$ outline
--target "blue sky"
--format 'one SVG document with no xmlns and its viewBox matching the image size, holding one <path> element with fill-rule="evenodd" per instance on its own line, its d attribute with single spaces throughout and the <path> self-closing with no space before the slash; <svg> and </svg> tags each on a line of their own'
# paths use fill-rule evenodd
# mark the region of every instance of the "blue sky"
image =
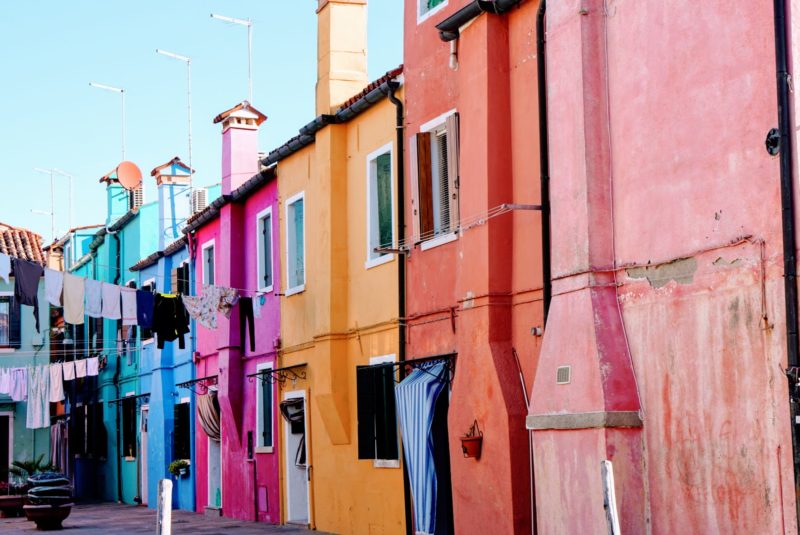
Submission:
<svg viewBox="0 0 800 535">
<path fill-rule="evenodd" d="M 186 160 L 186 71 L 183 63 L 155 54 L 156 47 L 192 57 L 193 113 L 193 159 L 198 186 L 220 181 L 220 139 L 218 126 L 211 123 L 214 116 L 247 97 L 247 29 L 210 19 L 211 12 L 253 20 L 254 105 L 270 117 L 260 132 L 260 151 L 272 150 L 314 117 L 314 87 L 316 79 L 316 0 L 139 0 L 135 2 L 34 0 L 7 4 L 0 20 L 0 106 L 5 124 L 0 146 L 0 222 L 29 228 L 50 240 L 50 217 L 30 210 L 50 211 L 50 176 L 33 172 L 33 167 L 56 167 L 74 175 L 74 226 L 104 222 L 106 194 L 97 179 L 116 166 L 121 157 L 120 95 L 88 87 L 90 81 L 126 88 L 126 158 L 137 163 L 145 175 L 147 201 L 154 199 L 155 187 L 148 171 L 178 154 Z M 369 7 L 368 74 L 371 80 L 402 63 L 402 2 L 398 0 L 373 0 Z M 56 228 L 63 232 L 68 227 L 67 180 L 56 176 Z"/>
</svg>

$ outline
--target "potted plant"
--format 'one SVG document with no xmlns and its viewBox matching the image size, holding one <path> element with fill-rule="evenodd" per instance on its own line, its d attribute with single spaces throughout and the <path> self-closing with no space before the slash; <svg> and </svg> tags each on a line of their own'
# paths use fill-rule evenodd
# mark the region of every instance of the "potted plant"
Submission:
<svg viewBox="0 0 800 535">
<path fill-rule="evenodd" d="M 176 477 L 183 477 L 187 476 L 189 472 L 189 468 L 190 464 L 188 460 L 176 460 L 171 462 L 168 469 L 171 474 Z"/>
<path fill-rule="evenodd" d="M 476 460 L 480 459 L 482 444 L 483 433 L 479 428 L 476 419 L 466 435 L 461 436 L 462 451 L 465 458 L 475 458 Z"/>
<path fill-rule="evenodd" d="M 0 482 L 0 518 L 10 518 L 17 517 L 22 515 L 25 496 L 27 490 L 26 486 L 12 481 L 7 482 Z"/>
</svg>

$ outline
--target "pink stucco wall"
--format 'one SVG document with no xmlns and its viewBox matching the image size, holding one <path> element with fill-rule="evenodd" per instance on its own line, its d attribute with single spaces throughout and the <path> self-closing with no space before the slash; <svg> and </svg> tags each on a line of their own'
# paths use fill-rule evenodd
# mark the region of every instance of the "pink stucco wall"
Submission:
<svg viewBox="0 0 800 535">
<path fill-rule="evenodd" d="M 257 439 L 256 425 L 258 381 L 246 376 L 256 372 L 259 364 L 267 362 L 275 363 L 274 343 L 279 334 L 279 298 L 273 293 L 266 295 L 260 318 L 255 319 L 256 345 L 254 352 L 239 336 L 239 307 L 234 307 L 230 320 L 218 314 L 218 330 L 210 331 L 201 326 L 197 328 L 198 376 L 218 375 L 222 434 L 222 507 L 224 516 L 242 519 L 276 523 L 280 522 L 280 508 L 277 439 L 272 453 L 255 453 L 256 478 L 254 482 L 254 464 L 247 456 L 248 432 L 252 432 L 254 443 Z M 229 204 L 221 208 L 219 216 L 196 231 L 196 279 L 201 290 L 204 267 L 200 255 L 202 245 L 211 239 L 215 239 L 215 281 L 217 285 L 243 289 L 242 295 L 252 297 L 257 287 L 257 215 L 271 205 L 273 212 L 273 279 L 279 281 L 278 241 L 279 237 L 277 183 L 273 180 L 242 202 Z M 257 152 L 226 149 L 223 153 L 223 190 L 229 187 L 232 174 L 248 173 L 252 177 L 257 171 Z M 198 426 L 197 437 L 197 511 L 203 511 L 208 503 L 207 438 Z M 223 144 L 226 148 L 231 142 L 229 134 L 251 148 L 255 146 L 249 136 L 258 136 L 256 131 L 230 129 L 223 134 Z M 266 500 L 255 500 L 261 488 L 266 488 Z M 277 412 L 273 416 L 273 438 L 277 435 Z M 273 392 L 273 406 L 277 401 L 277 393 Z M 235 160 L 247 157 L 245 162 Z"/>
<path fill-rule="evenodd" d="M 572 0 L 548 3 L 547 28 L 548 101 L 551 148 L 554 295 L 534 383 L 532 417 L 549 417 L 570 429 L 548 428 L 534 430 L 538 532 L 544 534 L 596 533 L 606 530 L 599 462 L 612 460 L 623 533 L 779 533 L 796 531 L 786 368 L 778 160 L 763 149 L 766 132 L 777 124 L 772 2 L 637 2 Z M 587 414 L 638 411 L 642 426 L 577 425 Z M 572 383 L 556 385 L 556 367 L 572 365 Z"/>
</svg>

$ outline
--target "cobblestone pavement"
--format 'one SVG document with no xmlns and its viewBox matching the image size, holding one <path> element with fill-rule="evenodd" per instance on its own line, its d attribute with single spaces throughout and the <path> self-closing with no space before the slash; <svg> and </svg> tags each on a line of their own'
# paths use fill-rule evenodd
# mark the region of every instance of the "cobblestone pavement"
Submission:
<svg viewBox="0 0 800 535">
<path fill-rule="evenodd" d="M 65 533 L 71 534 L 102 535 L 156 534 L 156 515 L 154 510 L 148 508 L 113 504 L 100 504 L 98 505 L 80 505 L 73 508 L 71 514 L 63 523 Z M 172 515 L 173 535 L 209 535 L 216 534 L 237 535 L 289 535 L 310 534 L 308 530 L 300 528 L 271 526 L 266 524 L 232 520 L 223 518 L 214 518 L 200 514 L 182 511 L 173 511 Z M 29 522 L 24 518 L 14 518 L 6 519 L 0 518 L 0 535 L 15 535 L 40 533 L 33 522 Z"/>
</svg>

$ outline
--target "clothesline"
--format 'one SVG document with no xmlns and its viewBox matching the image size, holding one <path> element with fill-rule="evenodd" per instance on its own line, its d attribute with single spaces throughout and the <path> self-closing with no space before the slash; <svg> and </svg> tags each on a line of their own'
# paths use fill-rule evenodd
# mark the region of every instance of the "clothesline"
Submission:
<svg viewBox="0 0 800 535">
<path fill-rule="evenodd" d="M 46 355 L 67 355 L 77 353 L 87 353 L 93 355 L 111 352 L 119 352 L 119 348 L 115 346 L 113 347 L 109 347 L 90 349 L 80 348 L 65 350 L 47 350 L 46 353 L 43 347 L 40 351 L 30 350 L 16 350 L 13 352 L 13 356 L 21 356 L 45 354 Z M 125 351 L 131 351 L 140 350 L 144 348 L 143 344 L 135 346 L 128 346 L 122 350 Z M 4 366 L 0 366 L 1 369 Z"/>
</svg>

